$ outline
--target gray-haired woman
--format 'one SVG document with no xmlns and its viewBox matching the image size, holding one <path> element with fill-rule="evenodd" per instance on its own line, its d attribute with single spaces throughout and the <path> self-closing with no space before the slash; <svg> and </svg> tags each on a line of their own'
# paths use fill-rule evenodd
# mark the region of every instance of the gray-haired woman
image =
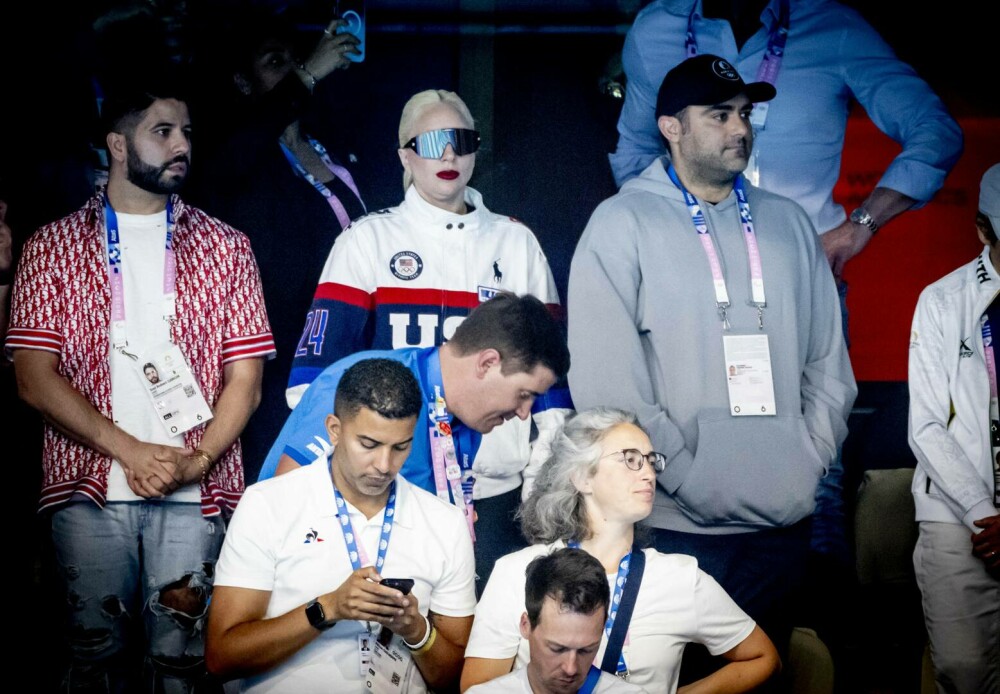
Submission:
<svg viewBox="0 0 1000 694">
<path fill-rule="evenodd" d="M 636 524 L 652 511 L 656 473 L 664 469 L 665 456 L 651 450 L 651 442 L 633 414 L 612 408 L 598 408 L 579 413 L 568 421 L 553 441 L 552 452 L 521 511 L 523 533 L 534 545 L 499 559 L 477 609 L 462 677 L 462 689 L 494 678 L 528 662 L 528 648 L 517 627 L 524 608 L 524 569 L 533 558 L 568 544 L 579 546 L 601 561 L 608 573 L 613 593 L 622 596 L 627 588 Z M 619 673 L 652 692 L 676 692 L 681 658 L 686 643 L 697 642 L 731 662 L 715 673 L 682 689 L 686 692 L 742 692 L 754 689 L 778 670 L 778 654 L 765 633 L 749 618 L 711 577 L 698 569 L 695 558 L 645 549 L 646 563 L 618 666 Z M 606 634 L 594 664 L 599 665 L 608 640 Z"/>
</svg>

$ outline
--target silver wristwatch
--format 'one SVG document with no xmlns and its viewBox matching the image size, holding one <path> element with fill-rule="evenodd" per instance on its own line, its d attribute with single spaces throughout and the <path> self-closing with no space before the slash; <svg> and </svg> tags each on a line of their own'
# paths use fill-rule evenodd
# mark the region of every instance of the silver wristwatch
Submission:
<svg viewBox="0 0 1000 694">
<path fill-rule="evenodd" d="M 870 213 L 863 207 L 856 207 L 850 214 L 850 221 L 867 227 L 873 235 L 878 231 L 879 226 L 875 221 Z"/>
</svg>

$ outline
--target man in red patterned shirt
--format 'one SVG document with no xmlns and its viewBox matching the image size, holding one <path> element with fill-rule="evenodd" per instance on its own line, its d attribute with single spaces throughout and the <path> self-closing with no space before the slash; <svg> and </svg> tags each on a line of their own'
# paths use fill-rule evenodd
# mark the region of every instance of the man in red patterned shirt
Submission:
<svg viewBox="0 0 1000 694">
<path fill-rule="evenodd" d="M 71 661 L 66 687 L 93 686 L 112 691 L 188 691 L 204 676 L 202 628 L 216 560 L 225 529 L 221 514 L 230 512 L 244 490 L 239 435 L 259 401 L 263 361 L 275 353 L 256 264 L 247 237 L 174 196 L 188 174 L 191 130 L 187 107 L 172 85 L 165 81 L 148 90 L 109 95 L 103 106 L 111 175 L 106 189 L 74 214 L 38 230 L 27 243 L 17 272 L 7 350 L 14 360 L 20 396 L 45 417 L 41 508 L 50 512 L 58 569 L 66 587 Z M 145 633 L 145 663 L 130 662 L 128 640 Z M 144 376 L 148 364 L 159 372 L 155 384 Z"/>
</svg>

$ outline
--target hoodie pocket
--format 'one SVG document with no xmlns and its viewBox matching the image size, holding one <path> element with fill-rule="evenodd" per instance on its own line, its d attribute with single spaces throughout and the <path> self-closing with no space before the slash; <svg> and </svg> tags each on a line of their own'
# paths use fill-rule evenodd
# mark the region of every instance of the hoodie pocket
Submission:
<svg viewBox="0 0 1000 694">
<path fill-rule="evenodd" d="M 733 417 L 728 415 L 698 416 L 698 446 L 690 472 L 674 493 L 675 500 L 688 517 L 700 524 L 769 527 L 790 525 L 812 513 L 817 485 L 826 468 L 816 449 L 801 416 L 749 417 Z"/>
</svg>

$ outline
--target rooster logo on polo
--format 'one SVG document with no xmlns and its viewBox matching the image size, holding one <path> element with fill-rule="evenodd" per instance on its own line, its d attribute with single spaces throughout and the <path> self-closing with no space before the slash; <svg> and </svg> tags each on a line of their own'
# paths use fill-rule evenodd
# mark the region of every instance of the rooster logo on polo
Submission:
<svg viewBox="0 0 1000 694">
<path fill-rule="evenodd" d="M 305 537 L 304 544 L 308 544 L 321 542 L 325 541 L 319 537 L 318 532 L 314 528 L 310 528 Z"/>
</svg>

